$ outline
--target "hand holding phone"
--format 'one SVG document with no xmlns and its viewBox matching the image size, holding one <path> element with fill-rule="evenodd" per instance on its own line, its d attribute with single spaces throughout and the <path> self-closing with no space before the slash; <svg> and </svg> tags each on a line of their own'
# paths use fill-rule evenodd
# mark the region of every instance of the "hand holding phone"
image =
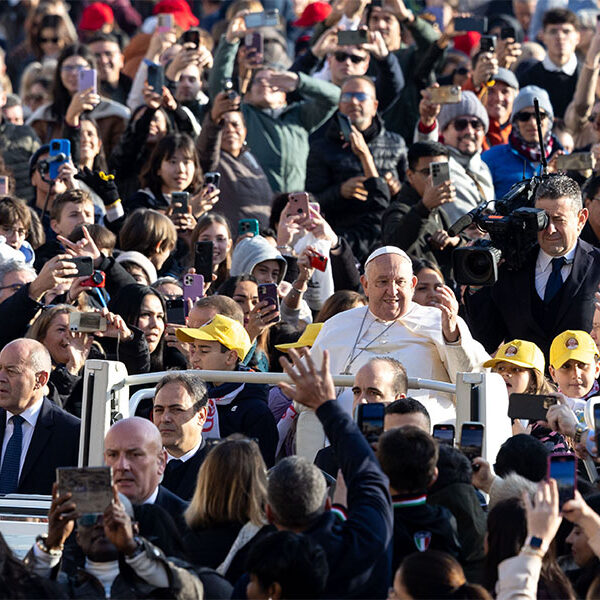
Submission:
<svg viewBox="0 0 600 600">
<path fill-rule="evenodd" d="M 280 309 L 279 299 L 277 285 L 273 283 L 268 283 L 264 284 L 258 284 L 258 294 L 259 302 L 267 301 L 267 302 L 275 307 L 278 312 Z M 280 320 L 280 316 L 268 322 L 269 324 L 277 322 Z"/>
</svg>

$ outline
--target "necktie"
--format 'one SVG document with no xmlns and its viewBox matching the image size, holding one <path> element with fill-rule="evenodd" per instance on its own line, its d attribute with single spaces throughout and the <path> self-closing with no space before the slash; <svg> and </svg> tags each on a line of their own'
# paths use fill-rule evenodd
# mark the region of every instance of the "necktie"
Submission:
<svg viewBox="0 0 600 600">
<path fill-rule="evenodd" d="M 0 494 L 7 494 L 16 492 L 18 487 L 20 462 L 21 458 L 23 434 L 22 429 L 22 424 L 25 420 L 19 415 L 15 415 L 10 418 L 13 424 L 13 433 L 7 444 L 4 458 L 0 472 Z"/>
<path fill-rule="evenodd" d="M 545 290 L 543 300 L 545 304 L 549 303 L 559 291 L 563 283 L 561 271 L 562 268 L 566 262 L 565 257 L 557 257 L 552 259 L 552 271 L 548 279 Z"/>
<path fill-rule="evenodd" d="M 179 459 L 171 459 L 166 465 L 164 477 L 165 479 L 173 477 L 174 474 L 179 467 L 183 462 Z"/>
</svg>

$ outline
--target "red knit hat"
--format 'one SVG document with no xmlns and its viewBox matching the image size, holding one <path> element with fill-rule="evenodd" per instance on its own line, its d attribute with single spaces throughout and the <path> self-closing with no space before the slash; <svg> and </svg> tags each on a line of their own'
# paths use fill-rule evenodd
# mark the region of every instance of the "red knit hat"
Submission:
<svg viewBox="0 0 600 600">
<path fill-rule="evenodd" d="M 187 31 L 191 27 L 195 27 L 199 25 L 199 20 L 194 16 L 188 3 L 186 0 L 160 0 L 154 7 L 152 13 L 153 15 L 164 14 L 173 14 L 175 22 L 179 27 Z"/>
<path fill-rule="evenodd" d="M 292 24 L 297 27 L 309 27 L 325 20 L 329 15 L 332 9 L 331 5 L 325 2 L 319 1 L 315 1 L 306 6 L 301 16 L 295 21 Z"/>
<path fill-rule="evenodd" d="M 94 2 L 88 6 L 83 10 L 81 20 L 79 24 L 79 29 L 87 31 L 97 31 L 101 29 L 104 24 L 114 24 L 114 16 L 112 8 L 107 4 L 99 2 Z"/>
<path fill-rule="evenodd" d="M 481 34 L 477 32 L 472 31 L 461 35 L 454 38 L 454 48 L 461 51 L 470 57 L 474 48 L 479 44 L 481 38 Z"/>
</svg>

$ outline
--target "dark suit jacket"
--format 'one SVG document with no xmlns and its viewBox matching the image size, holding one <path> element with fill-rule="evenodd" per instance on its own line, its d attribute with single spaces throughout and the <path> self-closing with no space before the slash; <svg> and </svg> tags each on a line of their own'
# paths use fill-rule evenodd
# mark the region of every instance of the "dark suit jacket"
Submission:
<svg viewBox="0 0 600 600">
<path fill-rule="evenodd" d="M 160 484 L 159 486 L 159 491 L 156 499 L 155 504 L 166 510 L 166 512 L 170 514 L 181 533 L 187 530 L 187 526 L 184 519 L 183 515 L 189 504 Z"/>
<path fill-rule="evenodd" d="M 516 339 L 532 341 L 538 345 L 547 358 L 552 340 L 559 334 L 568 329 L 591 331 L 594 308 L 594 296 L 600 281 L 600 250 L 579 239 L 571 272 L 563 284 L 561 302 L 554 316 L 552 326 L 544 329 L 534 317 L 531 293 L 536 293 L 533 285 L 537 255 L 537 251 L 533 251 L 524 267 L 517 271 L 510 271 L 504 268 L 500 269 L 498 281 L 493 286 L 485 287 L 471 295 L 465 293 L 465 301 L 467 309 L 467 322 L 474 337 L 482 343 L 488 352 L 493 353 L 501 343 Z"/>
<path fill-rule="evenodd" d="M 21 473 L 17 492 L 24 494 L 51 494 L 52 486 L 56 479 L 56 468 L 64 466 L 78 466 L 80 420 L 60 408 L 48 399 L 44 398 L 40 412 L 27 453 Z M 3 440 L 6 426 L 6 411 L 0 407 L 0 440 Z"/>
<path fill-rule="evenodd" d="M 197 478 L 198 472 L 208 452 L 206 441 L 203 439 L 201 445 L 195 454 L 189 459 L 172 470 L 165 473 L 161 486 L 172 492 L 180 498 L 187 501 L 191 500 L 196 487 Z"/>
</svg>

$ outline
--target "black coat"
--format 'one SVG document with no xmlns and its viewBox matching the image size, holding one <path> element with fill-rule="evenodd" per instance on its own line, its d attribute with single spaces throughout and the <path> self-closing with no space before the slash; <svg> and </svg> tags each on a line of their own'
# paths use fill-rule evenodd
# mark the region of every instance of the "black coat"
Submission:
<svg viewBox="0 0 600 600">
<path fill-rule="evenodd" d="M 560 303 L 554 314 L 551 326 L 543 327 L 538 321 L 534 303 L 538 300 L 532 297 L 532 293 L 536 293 L 534 288 L 535 268 L 538 253 L 533 251 L 524 267 L 516 271 L 510 271 L 505 268 L 500 268 L 498 281 L 492 286 L 484 287 L 472 295 L 465 293 L 465 299 L 467 311 L 466 319 L 473 336 L 482 343 L 488 352 L 494 352 L 503 341 L 507 342 L 513 339 L 521 339 L 531 341 L 538 345 L 547 358 L 552 340 L 559 334 L 567 329 L 591 331 L 594 308 L 594 296 L 600 281 L 600 250 L 579 239 L 577 246 L 571 273 L 562 286 Z"/>
<path fill-rule="evenodd" d="M 230 522 L 203 529 L 195 529 L 186 533 L 183 539 L 187 554 L 188 560 L 195 565 L 208 567 L 216 569 L 223 561 L 229 552 L 240 531 L 242 524 L 237 522 Z"/>
<path fill-rule="evenodd" d="M 207 443 L 203 440 L 201 446 L 194 455 L 186 461 L 170 468 L 171 460 L 168 464 L 161 485 L 178 496 L 180 498 L 187 501 L 191 500 L 195 490 L 196 486 L 198 472 L 208 453 Z"/>
<path fill-rule="evenodd" d="M 158 486 L 158 494 L 154 504 L 162 508 L 171 516 L 177 527 L 182 534 L 187 530 L 187 526 L 185 522 L 184 515 L 185 511 L 188 507 L 188 503 L 161 485 Z"/>
<path fill-rule="evenodd" d="M 51 494 L 52 486 L 56 479 L 56 467 L 77 466 L 79 449 L 80 420 L 60 408 L 48 399 L 44 398 L 20 476 L 17 493 L 24 494 Z M 0 440 L 3 440 L 6 427 L 6 410 L 0 407 Z"/>
</svg>

